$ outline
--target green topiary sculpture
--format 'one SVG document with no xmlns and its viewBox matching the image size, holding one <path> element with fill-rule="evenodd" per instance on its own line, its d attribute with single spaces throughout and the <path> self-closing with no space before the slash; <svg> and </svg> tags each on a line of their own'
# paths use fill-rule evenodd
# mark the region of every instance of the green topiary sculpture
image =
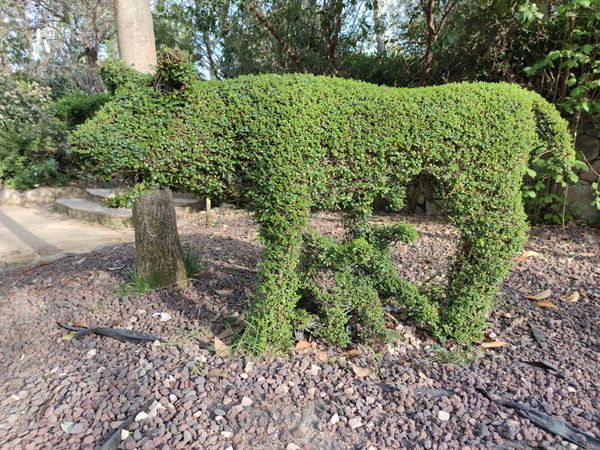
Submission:
<svg viewBox="0 0 600 450">
<path fill-rule="evenodd" d="M 520 251 L 527 227 L 520 191 L 530 152 L 543 145 L 551 156 L 568 170 L 575 156 L 567 125 L 553 106 L 536 94 L 511 84 L 465 83 L 414 89 L 388 88 L 355 81 L 306 75 L 247 76 L 225 81 L 193 81 L 186 60 L 171 51 L 159 61 L 159 71 L 154 79 L 145 77 L 113 61 L 104 68 L 108 84 L 115 87 L 114 99 L 74 133 L 71 146 L 89 170 L 107 179 L 119 175 L 142 187 L 154 185 L 179 189 L 243 205 L 253 212 L 266 250 L 243 341 L 256 352 L 287 350 L 293 343 L 293 327 L 314 318 L 335 334 L 334 342 L 348 341 L 339 335 L 353 311 L 366 327 L 361 327 L 363 337 L 381 335 L 379 300 L 406 306 L 408 312 L 439 337 L 468 341 L 481 338 L 498 284 L 509 271 L 512 257 Z M 461 232 L 459 250 L 450 272 L 443 302 L 426 297 L 412 284 L 399 278 L 388 257 L 388 242 L 414 239 L 407 228 L 376 230 L 367 224 L 375 196 L 401 198 L 410 179 L 423 172 L 434 178 L 451 219 Z M 313 236 L 309 242 L 304 235 L 310 210 L 346 210 L 347 240 L 343 243 L 323 243 Z M 321 251 L 336 256 L 331 262 L 319 261 L 320 265 L 332 264 L 334 288 L 320 294 L 309 273 L 317 263 L 298 264 L 310 258 L 321 244 Z M 299 301 L 306 293 L 325 302 L 308 314 L 297 309 Z M 364 302 L 345 302 L 345 293 L 358 288 L 377 310 L 368 311 Z"/>
</svg>

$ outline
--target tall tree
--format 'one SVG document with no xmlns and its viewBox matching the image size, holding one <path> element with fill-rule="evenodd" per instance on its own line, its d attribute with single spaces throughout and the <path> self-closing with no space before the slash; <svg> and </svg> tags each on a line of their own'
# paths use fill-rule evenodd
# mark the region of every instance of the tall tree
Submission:
<svg viewBox="0 0 600 450">
<path fill-rule="evenodd" d="M 140 277 L 158 286 L 184 286 L 187 278 L 182 249 L 177 229 L 176 217 L 171 190 L 151 189 L 135 201 L 133 209 L 133 221 L 135 233 L 136 265 Z M 156 53 L 153 26 L 149 0 L 116 0 L 116 15 L 119 50 L 122 59 L 139 71 L 145 73 L 152 73 L 156 65 Z"/>
</svg>

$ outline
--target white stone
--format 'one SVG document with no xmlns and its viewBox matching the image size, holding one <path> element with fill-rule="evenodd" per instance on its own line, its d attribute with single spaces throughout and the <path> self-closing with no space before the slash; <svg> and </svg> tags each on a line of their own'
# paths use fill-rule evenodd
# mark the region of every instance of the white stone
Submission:
<svg viewBox="0 0 600 450">
<path fill-rule="evenodd" d="M 140 421 L 144 420 L 148 418 L 148 414 L 146 412 L 142 411 L 135 416 L 135 421 L 139 422 Z"/>
<path fill-rule="evenodd" d="M 286 446 L 286 450 L 300 450 L 300 447 L 294 443 L 290 443 Z"/>
<path fill-rule="evenodd" d="M 138 321 L 138 317 L 136 316 L 132 316 L 129 320 L 129 322 L 134 323 Z"/>
<path fill-rule="evenodd" d="M 352 430 L 353 428 L 353 430 L 363 426 L 361 419 L 357 417 L 356 417 L 354 418 L 353 418 L 348 421 L 348 425 L 349 425 Z"/>
<path fill-rule="evenodd" d="M 223 431 L 222 430 L 221 435 L 228 439 L 232 437 L 233 435 L 233 433 L 229 431 Z"/>
<path fill-rule="evenodd" d="M 574 387 L 570 386 L 569 385 L 566 389 L 568 392 L 573 393 L 577 392 L 577 391 Z"/>
<path fill-rule="evenodd" d="M 232 401 L 232 399 L 228 397 L 225 397 L 223 401 L 223 404 L 226 405 L 230 404 Z"/>
<path fill-rule="evenodd" d="M 165 322 L 171 320 L 172 318 L 173 317 L 169 314 L 165 312 L 158 312 L 160 313 L 155 313 L 151 316 L 155 317 L 159 317 L 161 322 Z"/>
<path fill-rule="evenodd" d="M 251 361 L 249 361 L 244 368 L 244 372 L 246 373 L 250 373 L 252 371 L 254 367 L 254 363 Z"/>
<path fill-rule="evenodd" d="M 442 421 L 448 421 L 450 418 L 450 413 L 446 412 L 447 411 L 440 410 L 437 415 L 438 419 Z"/>
<path fill-rule="evenodd" d="M 97 354 L 97 350 L 96 349 L 92 349 L 87 352 L 87 356 L 88 358 L 92 358 Z"/>
<path fill-rule="evenodd" d="M 124 440 L 128 438 L 130 434 L 130 431 L 126 429 L 122 429 L 120 434 L 121 438 L 121 440 Z"/>
<path fill-rule="evenodd" d="M 375 403 L 376 399 L 374 397 L 370 396 L 366 396 L 365 400 L 367 405 L 371 405 L 371 404 Z"/>
<path fill-rule="evenodd" d="M 310 369 L 309 372 L 311 375 L 316 376 L 320 373 L 318 372 L 322 369 L 320 367 L 314 364 L 312 364 Z"/>
<path fill-rule="evenodd" d="M 177 400 L 177 396 L 174 394 L 169 394 L 169 400 L 172 404 L 173 403 Z"/>
<path fill-rule="evenodd" d="M 332 424 L 337 424 L 340 420 L 339 415 L 336 413 L 332 415 L 329 421 Z"/>
<path fill-rule="evenodd" d="M 253 404 L 253 402 L 249 397 L 245 396 L 244 396 L 241 401 L 241 403 L 240 403 L 242 407 L 247 407 Z"/>
</svg>

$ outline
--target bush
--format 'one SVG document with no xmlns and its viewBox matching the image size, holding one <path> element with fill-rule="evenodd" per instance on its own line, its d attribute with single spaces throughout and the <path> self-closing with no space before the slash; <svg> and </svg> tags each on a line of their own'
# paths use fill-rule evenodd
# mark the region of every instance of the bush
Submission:
<svg viewBox="0 0 600 450">
<path fill-rule="evenodd" d="M 93 116 L 100 107 L 110 99 L 110 94 L 106 93 L 101 93 L 89 95 L 81 91 L 71 91 L 56 101 L 54 107 L 55 114 L 71 129 L 81 124 Z"/>
<path fill-rule="evenodd" d="M 371 267 L 371 274 L 339 262 L 332 268 L 334 284 L 319 313 L 335 332 L 334 342 L 347 342 L 339 331 L 348 317 L 348 307 L 354 308 L 376 333 L 382 322 L 361 305 L 341 298 L 352 289 L 360 289 L 377 311 L 377 300 L 397 302 L 439 337 L 467 341 L 481 339 L 498 284 L 509 271 L 512 257 L 520 251 L 527 227 L 520 190 L 531 152 L 542 145 L 566 173 L 575 157 L 567 125 L 554 108 L 537 94 L 510 84 L 465 83 L 415 89 L 386 88 L 348 80 L 302 75 L 248 76 L 226 81 L 193 82 L 177 90 L 155 90 L 153 81 L 116 62 L 106 67 L 115 87 L 115 99 L 103 106 L 95 117 L 78 128 L 73 137 L 73 148 L 88 169 L 107 179 L 121 174 L 139 189 L 155 185 L 194 192 L 198 195 L 225 199 L 249 207 L 259 225 L 265 252 L 243 342 L 257 352 L 289 349 L 293 342 L 294 325 L 311 323 L 311 312 L 297 308 L 306 303 L 305 274 L 300 267 L 309 210 L 334 209 L 346 211 L 347 236 L 341 248 Z M 397 274 L 387 255 L 390 236 L 409 237 L 405 228 L 375 233 L 368 224 L 373 199 L 401 193 L 414 176 L 425 173 L 435 180 L 438 191 L 454 224 L 461 232 L 459 248 L 443 297 L 429 298 Z M 185 67 L 168 73 L 186 73 Z"/>
<path fill-rule="evenodd" d="M 26 189 L 48 184 L 59 184 L 65 181 L 65 175 L 60 168 L 60 162 L 63 157 L 66 143 L 66 130 L 62 122 L 53 115 L 49 108 L 50 103 L 49 90 L 33 82 L 16 80 L 0 74 L 0 182 L 15 188 Z"/>
</svg>

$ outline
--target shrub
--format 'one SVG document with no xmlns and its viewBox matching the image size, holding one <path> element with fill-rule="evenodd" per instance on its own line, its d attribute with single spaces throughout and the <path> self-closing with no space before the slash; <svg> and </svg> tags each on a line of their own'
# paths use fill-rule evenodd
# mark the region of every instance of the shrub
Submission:
<svg viewBox="0 0 600 450">
<path fill-rule="evenodd" d="M 54 110 L 57 116 L 66 123 L 67 126 L 71 129 L 81 124 L 93 116 L 100 107 L 110 99 L 110 94 L 106 93 L 101 93 L 89 95 L 81 91 L 71 91 L 56 101 L 54 105 Z"/>
<path fill-rule="evenodd" d="M 15 188 L 26 189 L 41 185 L 61 183 L 65 181 L 65 175 L 60 167 L 66 143 L 66 131 L 62 122 L 55 117 L 49 109 L 50 100 L 49 90 L 34 82 L 20 81 L 0 74 L 0 182 Z"/>
<path fill-rule="evenodd" d="M 512 257 L 520 251 L 527 227 L 520 190 L 532 149 L 543 146 L 566 173 L 575 156 L 567 126 L 556 110 L 538 95 L 510 84 L 463 83 L 416 89 L 384 88 L 361 82 L 305 75 L 248 76 L 226 81 L 193 82 L 174 90 L 155 89 L 153 81 L 120 64 L 110 63 L 106 70 L 115 87 L 114 100 L 103 106 L 94 118 L 79 127 L 73 137 L 73 149 L 89 170 L 107 179 L 119 175 L 137 185 L 137 189 L 157 185 L 236 202 L 252 210 L 266 249 L 243 340 L 255 351 L 286 350 L 293 344 L 293 325 L 311 323 L 311 313 L 297 308 L 304 304 L 306 274 L 300 266 L 309 210 L 334 209 L 346 211 L 347 235 L 333 268 L 334 285 L 320 303 L 326 308 L 316 313 L 334 332 L 332 341 L 345 342 L 340 324 L 348 318 L 348 308 L 364 308 L 342 297 L 353 287 L 361 289 L 375 312 L 377 299 L 399 303 L 438 337 L 467 341 L 480 339 L 492 307 L 497 285 L 508 272 Z M 411 233 L 404 227 L 378 232 L 368 225 L 373 199 L 400 193 L 413 177 L 423 173 L 435 180 L 438 192 L 462 237 L 443 298 L 431 299 L 399 276 L 388 258 L 389 237 L 408 238 Z M 380 329 L 379 315 L 363 310 L 359 315 L 376 330 Z M 348 269 L 347 262 L 355 260 L 361 263 Z M 185 67 L 168 73 L 186 73 Z M 164 70 L 165 58 L 157 64 Z"/>
</svg>

